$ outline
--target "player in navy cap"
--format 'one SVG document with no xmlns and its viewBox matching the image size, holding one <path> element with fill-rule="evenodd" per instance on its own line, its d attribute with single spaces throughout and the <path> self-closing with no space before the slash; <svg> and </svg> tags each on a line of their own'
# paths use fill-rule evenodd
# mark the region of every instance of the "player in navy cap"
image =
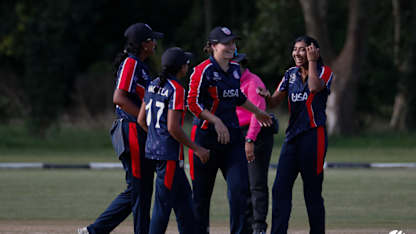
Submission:
<svg viewBox="0 0 416 234">
<path fill-rule="evenodd" d="M 288 96 L 289 111 L 290 113 L 289 124 L 286 131 L 286 137 L 282 147 L 272 193 L 272 228 L 271 233 L 276 234 L 287 233 L 291 207 L 293 185 L 299 172 L 303 181 L 304 197 L 309 220 L 311 234 L 325 234 L 325 215 L 324 202 L 322 196 L 323 171 L 324 161 L 327 149 L 326 116 L 325 112 L 327 99 L 330 92 L 330 86 L 333 78 L 333 74 L 330 68 L 324 64 L 319 52 L 319 46 L 316 40 L 308 36 L 300 36 L 293 42 L 292 55 L 295 65 L 287 70 L 273 95 L 261 89 L 260 93 L 267 97 L 268 103 L 271 107 L 275 106 Z"/>
<path fill-rule="evenodd" d="M 199 158 L 194 156 L 192 150 L 189 151 L 190 170 L 193 187 L 193 198 L 197 229 L 196 234 L 209 233 L 209 217 L 210 201 L 217 172 L 220 169 L 227 183 L 230 209 L 230 217 L 231 233 L 245 233 L 249 227 L 246 218 L 246 210 L 248 195 L 248 175 L 247 162 L 244 150 L 244 142 L 236 112 L 236 106 L 242 106 L 254 114 L 261 124 L 269 125 L 271 120 L 269 115 L 252 104 L 240 90 L 240 68 L 238 63 L 232 61 L 236 47 L 236 40 L 240 38 L 227 27 L 216 27 L 210 32 L 205 50 L 211 56 L 193 69 L 190 81 L 188 99 L 189 110 L 195 115 L 191 137 L 197 143 L 210 150 L 210 160 L 204 165 Z"/>
<path fill-rule="evenodd" d="M 184 166 L 183 144 L 191 148 L 204 164 L 209 159 L 209 151 L 191 141 L 189 137 L 185 134 L 182 128 L 185 112 L 185 91 L 177 79 L 183 78 L 187 73 L 191 56 L 191 53 L 185 52 L 176 46 L 165 51 L 162 56 L 162 71 L 159 77 L 150 83 L 146 92 L 144 99 L 144 104 L 141 108 L 138 119 L 140 124 L 148 133 L 148 137 L 146 143 L 146 157 L 155 161 L 157 174 L 154 206 L 150 228 L 150 234 L 163 234 L 166 230 L 172 208 L 174 209 L 178 225 L 179 233 L 188 234 L 199 233 L 195 231 L 195 223 L 192 206 L 192 195 L 191 188 L 184 171 L 183 164 Z"/>
<path fill-rule="evenodd" d="M 115 61 L 115 76 L 117 77 L 116 86 L 113 96 L 113 101 L 116 106 L 117 121 L 116 119 L 111 130 L 112 142 L 117 155 L 122 163 L 126 174 L 126 180 L 127 186 L 126 190 L 116 197 L 109 206 L 96 220 L 93 224 L 78 230 L 80 234 L 91 233 L 109 233 L 133 212 L 134 229 L 134 233 L 148 233 L 150 221 L 150 211 L 153 188 L 154 170 L 154 166 L 152 161 L 145 158 L 144 148 L 146 139 L 146 133 L 137 123 L 137 116 L 139 112 L 145 90 L 151 80 L 148 67 L 143 61 L 154 54 L 154 50 L 157 44 L 156 39 L 162 38 L 164 34 L 153 31 L 149 25 L 142 23 L 136 23 L 127 28 L 124 35 L 127 39 L 126 45 L 122 53 L 118 55 Z"/>
</svg>

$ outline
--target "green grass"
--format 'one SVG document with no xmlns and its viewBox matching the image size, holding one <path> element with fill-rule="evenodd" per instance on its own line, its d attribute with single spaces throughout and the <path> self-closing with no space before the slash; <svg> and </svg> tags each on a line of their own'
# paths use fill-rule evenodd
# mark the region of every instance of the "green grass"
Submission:
<svg viewBox="0 0 416 234">
<path fill-rule="evenodd" d="M 0 126 L 0 156 L 1 154 L 0 162 L 36 162 L 59 163 L 69 163 L 104 162 L 118 161 L 112 148 L 108 129 L 92 129 L 72 128 L 50 129 L 45 137 L 32 136 L 25 129 L 20 126 L 14 127 Z"/>
<path fill-rule="evenodd" d="M 73 164 L 91 162 L 114 162 L 118 161 L 113 151 L 108 131 L 108 129 L 94 129 L 70 128 L 50 129 L 44 138 L 32 136 L 22 127 L 0 126 L 0 162 L 35 162 L 58 163 L 71 163 Z M 365 133 L 361 135 L 348 137 L 332 136 L 329 139 L 329 146 L 326 160 L 329 162 L 416 162 L 416 133 L 400 133 L 387 132 L 383 133 Z M 277 163 L 281 147 L 284 139 L 283 126 L 278 134 L 275 137 L 275 146 L 273 152 L 272 163 Z M 185 125 L 186 132 L 191 132 L 189 123 Z"/>
<path fill-rule="evenodd" d="M 2 190 L 0 194 L 0 220 L 85 220 L 91 222 L 102 212 L 113 198 L 125 188 L 123 170 L 0 170 L 0 182 Z M 355 170 L 345 169 L 341 170 L 329 169 L 325 171 L 324 190 L 324 195 L 326 207 L 326 222 L 328 228 L 390 228 L 394 227 L 409 228 L 416 228 L 416 210 L 416 170 L 404 169 L 363 169 Z M 218 174 L 211 205 L 211 219 L 213 224 L 228 224 L 228 202 L 226 198 L 226 186 L 220 173 Z M 303 199 L 301 177 L 297 178 L 294 189 L 292 216 L 290 223 L 290 228 L 307 228 L 308 224 L 306 210 Z M 269 180 L 270 190 L 276 173 L 272 169 L 269 174 Z M 271 209 L 270 207 L 268 219 L 270 224 Z"/>
</svg>

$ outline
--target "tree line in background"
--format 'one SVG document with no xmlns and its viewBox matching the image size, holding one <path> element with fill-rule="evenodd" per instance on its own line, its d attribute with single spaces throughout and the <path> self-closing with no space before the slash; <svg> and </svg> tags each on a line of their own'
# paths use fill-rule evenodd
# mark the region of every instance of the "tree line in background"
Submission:
<svg viewBox="0 0 416 234">
<path fill-rule="evenodd" d="M 115 79 L 112 75 L 112 61 L 117 53 L 123 49 L 124 43 L 123 32 L 131 23 L 146 22 L 156 30 L 165 33 L 165 38 L 158 42 L 157 54 L 149 61 L 155 76 L 159 68 L 159 59 L 163 50 L 171 46 L 179 46 L 194 53 L 194 66 L 207 57 L 202 51 L 209 30 L 216 25 L 228 26 L 243 37 L 238 44 L 239 51 L 248 54 L 251 70 L 260 75 L 268 88 L 273 92 L 287 68 L 293 65 L 291 57 L 292 42 L 297 36 L 308 34 L 319 40 L 324 60 L 333 70 L 336 75 L 328 103 L 328 131 L 334 134 L 353 134 L 371 126 L 375 122 L 380 121 L 392 129 L 406 131 L 415 127 L 416 107 L 416 94 L 410 90 L 415 85 L 416 23 L 416 2 L 411 0 L 351 1 L 305 0 L 294 1 L 288 0 L 231 0 L 227 1 L 211 0 L 188 1 L 184 0 L 168 1 L 161 0 L 147 1 L 113 1 L 109 0 L 93 1 L 66 0 L 56 1 L 45 0 L 33 1 L 16 0 L 0 2 L 0 78 L 0 120 L 5 124 L 22 120 L 36 133 L 41 133 L 64 115 L 94 118 L 113 110 L 112 95 Z"/>
</svg>

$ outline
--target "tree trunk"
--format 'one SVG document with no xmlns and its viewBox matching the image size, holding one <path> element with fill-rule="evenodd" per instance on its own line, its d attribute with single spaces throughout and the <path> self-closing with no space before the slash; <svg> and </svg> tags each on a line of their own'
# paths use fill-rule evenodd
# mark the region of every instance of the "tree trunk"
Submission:
<svg viewBox="0 0 416 234">
<path fill-rule="evenodd" d="M 355 129 L 356 125 L 355 100 L 356 102 L 357 83 L 360 73 L 360 60 L 364 55 L 363 46 L 367 36 L 367 28 L 363 13 L 365 4 L 365 0 L 351 0 L 349 3 L 349 19 L 346 37 L 346 41 L 340 54 L 336 57 L 329 40 L 329 36 L 325 22 L 326 15 L 322 12 L 321 6 L 326 6 L 326 1 L 310 0 L 300 0 L 304 15 L 306 28 L 307 33 L 318 40 L 321 45 L 321 52 L 325 62 L 331 66 L 335 75 L 335 78 L 332 83 L 331 92 L 327 105 L 327 118 L 328 116 L 327 128 L 329 134 L 351 134 Z"/>
<path fill-rule="evenodd" d="M 390 128 L 398 130 L 406 130 L 407 103 L 407 96 L 406 92 L 405 87 L 402 80 L 400 79 L 401 75 L 399 75 L 398 85 L 394 103 L 392 115 L 390 121 Z M 400 54 L 401 42 L 401 19 L 400 0 L 392 0 L 392 12 L 394 24 L 394 43 L 393 47 L 394 59 L 394 63 L 398 70 L 400 74 L 404 74 L 408 72 L 409 68 L 408 63 L 401 64 Z"/>
</svg>

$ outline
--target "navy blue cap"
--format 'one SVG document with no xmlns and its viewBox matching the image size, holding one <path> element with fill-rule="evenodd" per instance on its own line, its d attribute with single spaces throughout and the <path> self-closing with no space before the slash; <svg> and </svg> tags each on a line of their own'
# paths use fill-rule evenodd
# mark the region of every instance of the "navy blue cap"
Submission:
<svg viewBox="0 0 416 234">
<path fill-rule="evenodd" d="M 185 64 L 189 64 L 192 57 L 192 53 L 183 51 L 181 48 L 177 47 L 172 47 L 168 49 L 162 54 L 161 62 L 163 67 L 173 67 L 178 68 L 183 65 Z"/>
<path fill-rule="evenodd" d="M 217 26 L 219 27 L 215 27 L 209 34 L 208 41 L 212 43 L 227 43 L 232 40 L 235 39 L 241 39 L 240 37 L 232 33 L 232 32 L 229 28 L 221 26 Z"/>
<path fill-rule="evenodd" d="M 124 35 L 128 40 L 130 42 L 138 44 L 149 39 L 159 39 L 163 38 L 164 34 L 162 33 L 153 31 L 151 27 L 148 25 L 144 23 L 137 23 L 128 27 L 125 32 Z"/>
</svg>

